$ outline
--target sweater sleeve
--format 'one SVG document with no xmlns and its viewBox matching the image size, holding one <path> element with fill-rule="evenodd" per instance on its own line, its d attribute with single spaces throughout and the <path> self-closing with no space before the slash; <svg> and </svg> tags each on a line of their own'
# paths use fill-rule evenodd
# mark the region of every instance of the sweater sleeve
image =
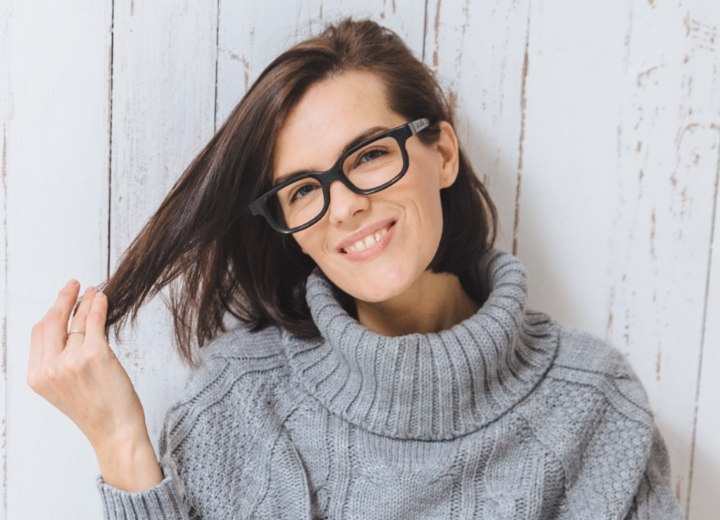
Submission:
<svg viewBox="0 0 720 520">
<path fill-rule="evenodd" d="M 96 482 L 100 493 L 105 520 L 201 520 L 198 516 L 191 516 L 191 511 L 181 498 L 182 494 L 178 484 L 178 478 L 173 473 L 167 463 L 160 463 L 164 479 L 155 486 L 146 490 L 131 492 L 125 491 L 105 483 L 101 474 L 97 478 Z"/>
<path fill-rule="evenodd" d="M 669 455 L 664 440 L 657 426 L 653 422 L 653 427 L 651 451 L 646 468 L 637 490 L 630 510 L 626 516 L 626 520 L 676 520 L 684 518 L 671 487 Z"/>
</svg>

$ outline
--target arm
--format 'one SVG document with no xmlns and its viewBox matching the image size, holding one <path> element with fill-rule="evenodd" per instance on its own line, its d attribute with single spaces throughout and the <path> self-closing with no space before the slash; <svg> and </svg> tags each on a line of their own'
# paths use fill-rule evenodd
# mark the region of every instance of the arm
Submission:
<svg viewBox="0 0 720 520">
<path fill-rule="evenodd" d="M 187 519 L 190 511 L 177 498 L 181 495 L 167 467 L 163 470 L 157 462 L 147 432 L 143 408 L 129 377 L 107 342 L 106 330 L 107 298 L 93 287 L 88 288 L 77 307 L 79 283 L 70 281 L 59 293 L 55 302 L 42 319 L 32 327 L 27 377 L 28 385 L 76 423 L 94 449 L 107 483 L 100 477 L 98 482 L 105 510 L 105 518 L 142 519 Z M 70 314 L 77 305 L 75 315 Z M 70 332 L 67 324 L 71 318 Z"/>
<path fill-rule="evenodd" d="M 145 441 L 129 445 L 127 449 L 113 452 L 97 452 L 101 473 L 97 478 L 96 484 L 100 494 L 105 520 L 126 520 L 130 519 L 155 520 L 199 519 L 200 517 L 192 514 L 191 509 L 184 499 L 178 476 L 173 472 L 171 460 L 163 457 L 163 465 L 158 462 L 151 444 L 147 436 Z M 161 451 L 166 451 L 165 444 L 161 442 Z M 164 437 L 165 425 L 161 437 Z"/>
<path fill-rule="evenodd" d="M 677 520 L 683 518 L 678 502 L 671 489 L 669 457 L 665 443 L 657 426 L 653 423 L 652 445 L 647 465 L 630 509 L 625 520 Z"/>
</svg>

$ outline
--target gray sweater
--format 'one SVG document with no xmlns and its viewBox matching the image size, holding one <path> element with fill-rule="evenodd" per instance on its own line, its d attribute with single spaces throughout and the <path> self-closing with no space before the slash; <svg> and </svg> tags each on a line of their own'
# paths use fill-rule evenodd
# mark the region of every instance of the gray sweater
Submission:
<svg viewBox="0 0 720 520">
<path fill-rule="evenodd" d="M 682 519 L 671 485 L 667 449 L 654 421 L 643 386 L 621 353 L 598 338 L 552 320 L 544 313 L 527 309 L 527 270 L 518 258 L 495 248 L 478 259 L 465 283 L 475 295 L 484 291 L 490 295 L 475 315 L 443 332 L 389 337 L 370 332 L 343 309 L 327 279 L 317 270 L 308 277 L 306 298 L 322 339 L 304 340 L 274 326 L 252 334 L 242 327 L 221 334 L 202 351 L 203 367 L 191 373 L 182 396 L 167 412 L 158 445 L 164 480 L 149 490 L 128 493 L 96 479 L 106 519 L 399 519 Z"/>
</svg>

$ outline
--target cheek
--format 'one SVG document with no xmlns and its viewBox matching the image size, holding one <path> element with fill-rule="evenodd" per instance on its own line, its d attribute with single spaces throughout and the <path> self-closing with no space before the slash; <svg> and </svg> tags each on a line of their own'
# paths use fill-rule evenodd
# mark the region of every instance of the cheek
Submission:
<svg viewBox="0 0 720 520">
<path fill-rule="evenodd" d="M 426 177 L 425 182 L 414 186 L 412 202 L 408 214 L 408 223 L 407 236 L 408 240 L 405 245 L 408 262 L 408 266 L 413 265 L 412 272 L 405 273 L 407 276 L 418 277 L 427 269 L 437 252 L 442 237 L 443 227 L 443 214 L 439 189 Z"/>
<path fill-rule="evenodd" d="M 441 204 L 439 196 L 436 192 L 426 203 L 424 209 L 422 225 L 420 226 L 419 249 L 422 251 L 420 261 L 425 268 L 429 265 L 436 253 L 441 241 L 443 228 L 443 217 Z"/>
<path fill-rule="evenodd" d="M 442 207 L 439 189 L 433 179 L 427 171 L 418 171 L 417 174 L 411 177 L 413 180 L 412 184 L 407 186 L 408 200 L 412 201 L 418 231 L 424 236 L 427 247 L 435 247 L 442 233 L 443 221 Z"/>
<path fill-rule="evenodd" d="M 295 233 L 293 237 L 303 253 L 311 257 L 315 263 L 319 265 L 321 264 L 326 253 L 323 246 L 324 244 L 323 239 L 324 233 L 317 223 L 316 225 L 303 231 Z"/>
</svg>

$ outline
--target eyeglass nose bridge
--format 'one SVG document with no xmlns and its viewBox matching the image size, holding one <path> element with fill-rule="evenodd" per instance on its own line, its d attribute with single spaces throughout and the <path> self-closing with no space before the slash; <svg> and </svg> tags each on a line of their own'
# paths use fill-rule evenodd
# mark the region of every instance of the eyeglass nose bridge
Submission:
<svg viewBox="0 0 720 520">
<path fill-rule="evenodd" d="M 327 171 L 316 176 L 320 183 L 323 196 L 323 207 L 321 211 L 311 222 L 316 222 L 323 218 L 329 209 L 331 200 L 330 191 L 331 184 L 335 181 L 339 181 L 352 192 L 361 195 L 368 195 L 367 190 L 362 190 L 353 184 L 343 171 L 343 167 L 344 157 L 340 157 L 336 163 Z"/>
<path fill-rule="evenodd" d="M 317 176 L 321 184 L 326 203 L 326 205 L 329 205 L 330 189 L 331 184 L 335 181 L 339 181 L 354 193 L 365 195 L 368 190 L 363 190 L 354 185 L 343 171 L 343 158 L 340 158 L 332 168 L 324 173 Z"/>
</svg>

